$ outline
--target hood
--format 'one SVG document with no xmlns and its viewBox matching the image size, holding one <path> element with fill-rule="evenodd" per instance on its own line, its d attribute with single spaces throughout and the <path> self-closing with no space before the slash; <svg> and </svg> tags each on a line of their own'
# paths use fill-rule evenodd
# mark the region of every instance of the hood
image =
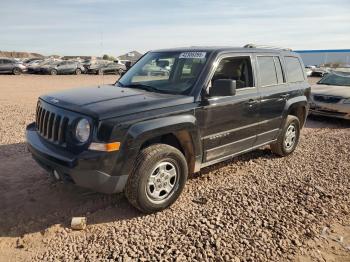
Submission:
<svg viewBox="0 0 350 262">
<path fill-rule="evenodd" d="M 133 88 L 123 88 L 111 85 L 104 85 L 104 86 L 81 88 L 58 92 L 42 96 L 41 99 L 51 104 L 73 111 L 90 115 L 97 118 L 102 119 L 121 116 L 129 114 L 137 113 L 155 109 L 186 104 L 194 102 L 194 98 L 190 96 L 166 94 L 151 92 Z"/>
<path fill-rule="evenodd" d="M 326 95 L 333 96 L 337 96 L 346 98 L 350 98 L 350 86 L 343 86 L 325 85 L 321 85 L 317 84 L 312 86 L 311 91 L 312 94 Z"/>
</svg>

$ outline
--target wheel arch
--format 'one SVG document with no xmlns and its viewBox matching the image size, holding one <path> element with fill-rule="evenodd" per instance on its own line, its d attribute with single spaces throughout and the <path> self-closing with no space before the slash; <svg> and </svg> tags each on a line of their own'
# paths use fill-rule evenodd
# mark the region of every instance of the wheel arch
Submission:
<svg viewBox="0 0 350 262">
<path fill-rule="evenodd" d="M 189 173 L 198 172 L 200 165 L 199 161 L 202 155 L 201 150 L 201 146 L 199 132 L 196 126 L 196 118 L 192 115 L 178 115 L 150 120 L 134 124 L 129 129 L 125 143 L 128 147 L 123 148 L 125 161 L 122 169 L 125 174 L 129 173 L 139 151 L 153 144 L 162 143 L 172 146 L 180 150 L 184 155 L 188 163 Z"/>
<path fill-rule="evenodd" d="M 300 123 L 300 125 L 301 129 L 304 125 L 305 124 L 308 112 L 308 105 L 307 98 L 303 96 L 299 97 L 293 98 L 287 101 L 286 105 L 284 118 L 287 119 L 285 118 L 289 115 L 293 115 L 297 117 L 299 119 Z"/>
</svg>

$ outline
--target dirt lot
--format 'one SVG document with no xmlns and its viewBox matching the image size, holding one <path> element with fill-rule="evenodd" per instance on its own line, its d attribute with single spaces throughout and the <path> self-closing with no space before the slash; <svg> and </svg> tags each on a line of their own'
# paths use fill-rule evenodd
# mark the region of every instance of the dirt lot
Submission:
<svg viewBox="0 0 350 262">
<path fill-rule="evenodd" d="M 25 125 L 34 120 L 34 113 L 37 97 L 43 93 L 67 88 L 115 82 L 115 76 L 56 76 L 24 76 L 0 76 L 0 261 L 26 261 L 30 260 L 61 261 L 103 261 L 154 260 L 174 260 L 257 261 L 350 261 L 350 122 L 321 118 L 310 118 L 302 132 L 300 145 L 294 154 L 286 158 L 278 158 L 265 148 L 203 170 L 190 178 L 180 199 L 169 209 L 154 215 L 143 215 L 130 206 L 122 195 L 110 196 L 99 194 L 69 185 L 53 182 L 34 162 L 25 147 L 24 138 Z M 83 231 L 70 231 L 69 224 L 72 216 L 87 216 L 89 226 Z"/>
</svg>

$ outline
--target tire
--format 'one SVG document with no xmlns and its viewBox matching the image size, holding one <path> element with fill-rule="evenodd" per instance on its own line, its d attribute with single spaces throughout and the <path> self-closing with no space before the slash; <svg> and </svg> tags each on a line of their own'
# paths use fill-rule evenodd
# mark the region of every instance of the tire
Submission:
<svg viewBox="0 0 350 262">
<path fill-rule="evenodd" d="M 20 75 L 22 72 L 20 68 L 14 68 L 12 71 L 13 75 Z"/>
<path fill-rule="evenodd" d="M 277 139 L 276 143 L 270 145 L 272 152 L 280 156 L 286 156 L 294 152 L 295 149 L 298 144 L 300 136 L 300 122 L 298 118 L 294 116 L 290 115 L 288 115 L 283 128 Z"/>
<path fill-rule="evenodd" d="M 81 69 L 77 68 L 75 71 L 75 75 L 80 75 L 82 73 Z"/>
<path fill-rule="evenodd" d="M 96 73 L 98 75 L 103 75 L 103 73 L 104 75 L 103 70 L 99 69 Z"/>
<path fill-rule="evenodd" d="M 153 213 L 165 209 L 174 203 L 182 192 L 188 177 L 188 168 L 186 160 L 183 154 L 177 149 L 171 146 L 164 144 L 154 144 L 142 150 L 138 155 L 132 171 L 128 179 L 125 190 L 125 194 L 130 203 L 135 207 L 144 213 Z M 161 172 L 162 169 L 164 173 Z"/>
<path fill-rule="evenodd" d="M 50 75 L 57 75 L 57 73 L 58 73 L 56 69 L 51 69 L 50 71 Z"/>
</svg>

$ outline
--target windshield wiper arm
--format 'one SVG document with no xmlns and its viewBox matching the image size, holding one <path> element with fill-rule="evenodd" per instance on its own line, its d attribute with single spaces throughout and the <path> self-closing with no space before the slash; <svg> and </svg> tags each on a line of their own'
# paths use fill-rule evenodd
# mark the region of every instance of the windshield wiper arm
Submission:
<svg viewBox="0 0 350 262">
<path fill-rule="evenodd" d="M 128 85 L 122 87 L 133 88 L 140 89 L 152 92 L 163 92 L 163 91 L 151 86 L 140 84 L 132 84 Z"/>
</svg>

